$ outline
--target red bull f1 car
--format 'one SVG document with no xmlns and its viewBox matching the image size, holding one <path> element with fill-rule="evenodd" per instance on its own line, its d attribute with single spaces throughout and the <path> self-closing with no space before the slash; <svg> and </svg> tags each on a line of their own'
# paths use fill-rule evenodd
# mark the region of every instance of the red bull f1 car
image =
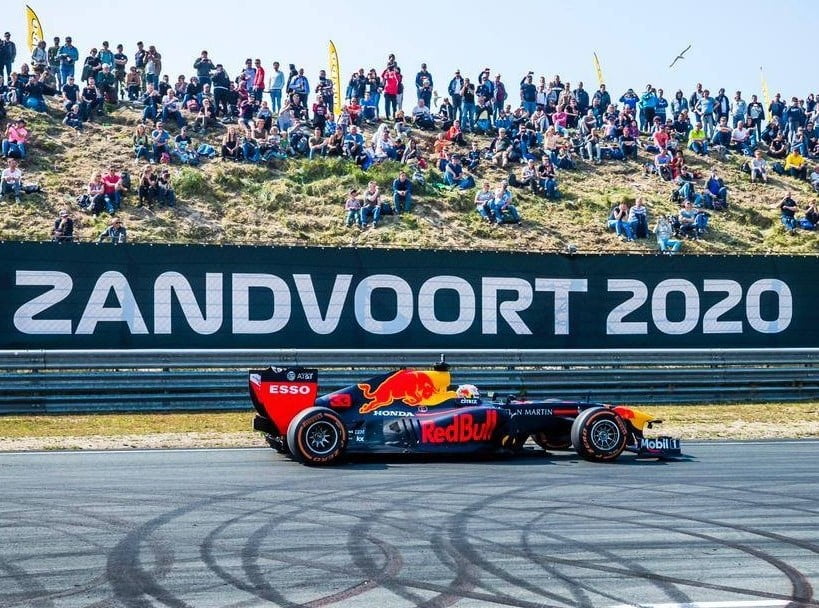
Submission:
<svg viewBox="0 0 819 608">
<path fill-rule="evenodd" d="M 668 458 L 681 456 L 680 440 L 669 437 L 644 437 L 644 430 L 662 421 L 634 408 L 597 403 L 554 400 L 530 401 L 510 397 L 502 400 L 482 398 L 474 385 L 462 385 L 452 390 L 448 365 L 442 363 L 429 370 L 402 369 L 389 372 L 318 397 L 318 370 L 303 368 L 272 368 L 249 371 L 250 395 L 256 411 L 253 427 L 264 434 L 271 447 L 308 465 L 327 465 L 337 462 L 347 454 L 366 453 L 463 454 L 485 452 L 518 452 L 530 438 L 544 450 L 574 450 L 585 459 L 598 462 L 614 461 L 626 450 L 640 457 Z"/>
</svg>

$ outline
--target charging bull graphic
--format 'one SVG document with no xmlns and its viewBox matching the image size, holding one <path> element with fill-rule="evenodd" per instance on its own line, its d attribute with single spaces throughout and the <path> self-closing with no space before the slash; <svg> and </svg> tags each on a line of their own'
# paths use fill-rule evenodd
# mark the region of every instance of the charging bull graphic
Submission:
<svg viewBox="0 0 819 608">
<path fill-rule="evenodd" d="M 456 396 L 456 392 L 447 390 L 450 383 L 450 376 L 449 372 L 401 370 L 390 375 L 382 382 L 374 388 L 365 383 L 357 385 L 367 402 L 362 405 L 359 412 L 363 414 L 391 405 L 396 401 L 402 401 L 405 405 L 416 406 L 430 406 L 437 405 Z"/>
</svg>

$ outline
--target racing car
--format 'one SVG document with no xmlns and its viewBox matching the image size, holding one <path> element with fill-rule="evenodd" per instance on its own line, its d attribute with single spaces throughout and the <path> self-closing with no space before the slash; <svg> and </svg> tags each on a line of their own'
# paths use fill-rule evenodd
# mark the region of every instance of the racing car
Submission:
<svg viewBox="0 0 819 608">
<path fill-rule="evenodd" d="M 612 462 L 626 450 L 640 457 L 667 458 L 681 456 L 680 439 L 665 436 L 645 437 L 644 430 L 662 422 L 637 409 L 600 403 L 553 400 L 530 401 L 513 397 L 483 399 L 475 385 L 465 384 L 452 390 L 449 366 L 443 361 L 429 370 L 397 369 L 318 397 L 318 370 L 299 367 L 249 371 L 249 390 L 256 413 L 252 427 L 263 434 L 271 447 L 308 465 L 329 465 L 352 453 L 463 454 L 485 452 L 519 452 L 529 438 L 546 451 L 573 450 L 584 459 L 597 462 Z"/>
</svg>

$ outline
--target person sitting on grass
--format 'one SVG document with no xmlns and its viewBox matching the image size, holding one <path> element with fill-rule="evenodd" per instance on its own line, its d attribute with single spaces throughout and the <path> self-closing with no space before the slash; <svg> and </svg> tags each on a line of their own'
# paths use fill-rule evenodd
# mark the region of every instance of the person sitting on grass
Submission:
<svg viewBox="0 0 819 608">
<path fill-rule="evenodd" d="M 309 139 L 309 153 L 308 157 L 312 160 L 316 155 L 323 156 L 326 154 L 327 146 L 327 141 L 323 134 L 322 128 L 316 126 L 312 134 Z"/>
<path fill-rule="evenodd" d="M 792 195 L 792 191 L 787 191 L 786 195 L 779 201 L 773 205 L 774 208 L 778 208 L 780 211 L 780 219 L 782 224 L 787 232 L 792 234 L 798 226 L 798 223 L 795 216 L 798 210 L 798 206 Z"/>
<path fill-rule="evenodd" d="M 221 153 L 223 161 L 228 160 L 239 161 L 241 158 L 241 149 L 240 140 L 235 126 L 229 126 L 227 131 L 222 140 Z"/>
<path fill-rule="evenodd" d="M 410 212 L 412 208 L 412 192 L 413 186 L 405 171 L 401 170 L 397 178 L 393 182 L 392 186 L 393 192 L 393 202 L 396 213 L 400 215 L 405 212 Z"/>
<path fill-rule="evenodd" d="M 490 183 L 486 180 L 482 186 L 481 190 L 477 192 L 474 200 L 477 212 L 481 218 L 483 220 L 491 224 L 493 221 L 493 212 L 491 206 L 494 199 L 494 193 L 490 188 Z"/>
<path fill-rule="evenodd" d="M 20 118 L 15 121 L 11 121 L 7 126 L 5 132 L 5 136 L 2 142 L 2 155 L 6 158 L 10 158 L 25 159 L 27 154 L 26 146 L 29 136 L 29 132 L 26 126 L 26 121 Z"/>
<path fill-rule="evenodd" d="M 364 229 L 370 222 L 373 229 L 377 228 L 381 218 L 382 210 L 382 203 L 378 186 L 375 181 L 369 181 L 367 190 L 364 192 L 363 205 L 361 211 L 361 224 Z"/>
<path fill-rule="evenodd" d="M 419 128 L 423 130 L 431 130 L 435 129 L 435 123 L 429 109 L 426 105 L 423 99 L 418 99 L 418 102 L 416 106 L 412 111 L 413 123 Z"/>
<path fill-rule="evenodd" d="M 0 175 L 0 197 L 4 197 L 5 195 L 10 193 L 14 195 L 16 203 L 20 204 L 20 195 L 22 188 L 22 171 L 19 169 L 17 160 L 13 158 L 9 158 L 7 162 L 7 166 Z"/>
<path fill-rule="evenodd" d="M 682 245 L 681 241 L 672 238 L 673 234 L 673 229 L 671 224 L 665 216 L 661 216 L 658 220 L 654 230 L 657 240 L 659 251 L 670 254 L 675 254 L 680 251 Z"/>
<path fill-rule="evenodd" d="M 759 179 L 767 184 L 768 182 L 768 168 L 766 160 L 763 157 L 761 150 L 755 150 L 753 158 L 749 161 L 750 173 L 750 180 L 752 183 Z"/>
<path fill-rule="evenodd" d="M 508 183 L 504 180 L 499 187 L 495 189 L 493 200 L 491 206 L 496 225 L 507 223 L 514 223 L 519 225 L 521 222 L 520 216 L 516 207 L 512 202 L 512 194 L 508 187 Z"/>
<path fill-rule="evenodd" d="M 83 129 L 82 121 L 79 113 L 77 104 L 71 104 L 66 109 L 66 114 L 62 123 L 81 132 Z"/>
<path fill-rule="evenodd" d="M 784 165 L 785 173 L 792 177 L 804 180 L 807 180 L 807 166 L 806 161 L 797 147 L 794 147 L 788 155 L 786 156 Z"/>
<path fill-rule="evenodd" d="M 701 122 L 697 122 L 694 129 L 690 131 L 688 139 L 688 148 L 700 156 L 704 156 L 708 154 L 708 145 L 706 133 L 703 128 L 703 124 Z"/>
<path fill-rule="evenodd" d="M 152 160 L 156 163 L 162 162 L 162 161 L 165 156 L 168 160 L 170 157 L 169 142 L 170 138 L 170 134 L 164 129 L 164 125 L 162 121 L 158 121 L 155 128 L 151 134 L 152 152 L 153 156 Z"/>
<path fill-rule="evenodd" d="M 349 228 L 355 223 L 360 228 L 362 227 L 361 210 L 361 201 L 358 197 L 358 192 L 356 188 L 351 188 L 348 193 L 348 196 L 345 202 L 345 211 L 346 213 L 345 226 Z"/>
<path fill-rule="evenodd" d="M 447 164 L 444 174 L 444 182 L 453 189 L 458 188 L 465 190 L 475 186 L 474 178 L 470 175 L 466 174 L 462 165 L 461 160 L 459 155 L 453 155 Z"/>
<path fill-rule="evenodd" d="M 59 214 L 59 218 L 55 220 L 52 236 L 52 241 L 60 243 L 73 242 L 74 238 L 74 221 L 67 209 L 62 209 Z"/>
<path fill-rule="evenodd" d="M 123 185 L 121 177 L 113 167 L 109 167 L 108 171 L 102 178 L 104 186 L 104 198 L 107 212 L 112 214 L 119 210 L 121 203 L 123 193 L 125 189 Z"/>
<path fill-rule="evenodd" d="M 148 165 L 145 168 L 140 178 L 138 189 L 138 206 L 148 205 L 150 208 L 158 196 L 158 179 L 153 167 L 154 166 Z"/>
<path fill-rule="evenodd" d="M 127 231 L 119 218 L 113 218 L 110 223 L 110 225 L 98 236 L 98 242 L 109 242 L 113 244 L 124 244 L 127 240 Z"/>
<path fill-rule="evenodd" d="M 165 167 L 160 173 L 157 178 L 158 200 L 160 204 L 173 208 L 175 206 L 176 196 L 171 183 L 170 171 Z"/>
<path fill-rule="evenodd" d="M 611 210 L 608 221 L 608 227 L 615 230 L 616 236 L 622 240 L 633 241 L 634 237 L 632 225 L 628 222 L 629 214 L 629 206 L 627 202 L 623 201 Z"/>
</svg>

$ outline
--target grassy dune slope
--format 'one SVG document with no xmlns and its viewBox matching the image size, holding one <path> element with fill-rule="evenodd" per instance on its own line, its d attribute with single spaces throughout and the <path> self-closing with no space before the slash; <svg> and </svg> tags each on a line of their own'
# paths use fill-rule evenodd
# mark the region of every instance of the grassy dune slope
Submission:
<svg viewBox="0 0 819 608">
<path fill-rule="evenodd" d="M 413 215 L 387 219 L 379 229 L 362 231 L 343 227 L 343 200 L 347 188 L 375 179 L 388 194 L 399 165 L 390 162 L 365 172 L 340 159 L 287 160 L 272 168 L 210 160 L 197 169 L 173 166 L 175 187 L 180 201 L 174 210 L 137 208 L 134 194 L 126 198 L 121 213 L 133 242 L 304 244 L 377 247 L 482 248 L 553 252 L 573 243 L 580 252 L 655 252 L 654 240 L 625 244 L 604 228 L 604 221 L 613 204 L 642 195 L 649 200 L 650 217 L 675 212 L 676 206 L 668 200 L 669 185 L 652 176 L 644 176 L 640 163 L 611 161 L 595 166 L 580 162 L 578 171 L 558 174 L 563 200 L 552 203 L 515 190 L 516 203 L 525 221 L 522 226 L 491 227 L 480 221 L 472 205 L 475 190 L 464 192 L 439 191 L 429 186 L 416 193 L 416 206 Z M 92 217 L 76 210 L 75 196 L 83 192 L 92 172 L 112 164 L 131 171 L 135 187 L 142 167 L 132 160 L 131 134 L 140 117 L 137 109 L 122 107 L 80 133 L 61 125 L 56 105 L 52 104 L 48 116 L 13 107 L 9 116 L 24 115 L 34 136 L 30 157 L 24 162 L 25 182 L 39 182 L 46 192 L 24 197 L 20 205 L 7 202 L 0 217 L 0 240 L 47 240 L 59 208 L 72 208 L 82 240 L 93 240 L 106 225 L 107 215 Z M 776 211 L 769 207 L 791 188 L 801 206 L 814 196 L 806 184 L 787 178 L 774 178 L 769 185 L 750 184 L 738 170 L 738 156 L 725 163 L 710 159 L 730 188 L 730 211 L 712 215 L 712 230 L 705 240 L 687 242 L 683 251 L 699 253 L 810 253 L 819 251 L 819 235 L 802 232 L 790 236 L 781 228 Z M 494 183 L 505 176 L 501 171 L 484 166 L 478 176 Z M 710 165 L 688 154 L 689 163 L 705 173 Z M 207 137 L 215 145 L 222 133 L 221 128 Z M 640 155 L 641 164 L 650 156 Z"/>
</svg>

